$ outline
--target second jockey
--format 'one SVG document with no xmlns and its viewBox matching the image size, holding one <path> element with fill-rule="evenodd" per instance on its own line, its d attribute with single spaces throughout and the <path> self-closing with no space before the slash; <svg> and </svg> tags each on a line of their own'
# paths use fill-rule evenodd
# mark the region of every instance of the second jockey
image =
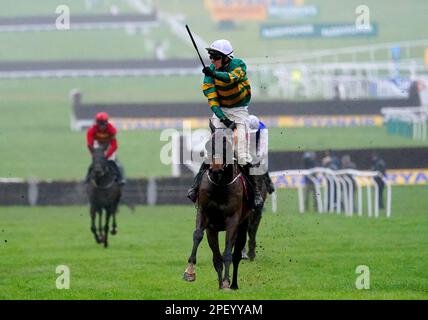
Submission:
<svg viewBox="0 0 428 320">
<path fill-rule="evenodd" d="M 105 112 L 98 112 L 95 118 L 95 123 L 88 129 L 87 134 L 87 146 L 91 154 L 92 154 L 94 148 L 98 148 L 99 147 L 104 149 L 106 158 L 112 166 L 115 172 L 117 178 L 117 182 L 121 185 L 125 184 L 123 170 L 117 158 L 116 153 L 118 146 L 117 140 L 116 138 L 117 130 L 109 121 L 109 115 Z M 91 168 L 89 168 L 87 176 L 85 180 L 87 183 L 89 180 L 89 175 Z"/>
</svg>

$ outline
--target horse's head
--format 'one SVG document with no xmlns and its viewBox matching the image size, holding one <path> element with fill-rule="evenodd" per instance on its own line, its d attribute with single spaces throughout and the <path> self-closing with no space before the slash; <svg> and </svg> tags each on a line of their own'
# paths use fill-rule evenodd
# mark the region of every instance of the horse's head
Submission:
<svg viewBox="0 0 428 320">
<path fill-rule="evenodd" d="M 96 177 L 101 177 L 105 175 L 107 166 L 107 160 L 105 156 L 104 149 L 102 148 L 96 148 L 93 150 L 92 157 L 92 163 L 93 173 L 94 173 Z"/>
<path fill-rule="evenodd" d="M 213 132 L 211 138 L 207 143 L 206 148 L 210 162 L 209 173 L 213 181 L 217 183 L 221 183 L 225 181 L 233 175 L 232 169 L 234 164 L 233 149 L 233 131 L 229 129 L 218 128 L 214 128 L 210 121 L 210 126 Z"/>
</svg>

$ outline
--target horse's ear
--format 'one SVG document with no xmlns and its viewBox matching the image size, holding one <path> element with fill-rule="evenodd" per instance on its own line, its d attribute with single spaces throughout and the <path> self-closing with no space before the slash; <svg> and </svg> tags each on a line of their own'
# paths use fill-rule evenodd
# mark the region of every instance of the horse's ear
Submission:
<svg viewBox="0 0 428 320">
<path fill-rule="evenodd" d="M 213 124 L 211 119 L 209 119 L 209 126 L 211 130 L 211 133 L 214 133 L 216 129 L 216 128 Z"/>
</svg>

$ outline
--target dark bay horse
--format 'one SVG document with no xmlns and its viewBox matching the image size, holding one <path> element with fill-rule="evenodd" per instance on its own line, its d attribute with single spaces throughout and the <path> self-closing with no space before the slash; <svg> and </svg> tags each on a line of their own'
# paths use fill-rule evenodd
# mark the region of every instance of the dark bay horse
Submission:
<svg viewBox="0 0 428 320">
<path fill-rule="evenodd" d="M 200 186 L 197 204 L 196 229 L 193 235 L 193 247 L 191 255 L 188 260 L 188 265 L 184 274 L 184 279 L 188 281 L 195 281 L 195 274 L 196 255 L 198 247 L 206 230 L 208 242 L 213 254 L 213 264 L 218 276 L 219 289 L 238 289 L 238 269 L 242 256 L 241 252 L 245 245 L 248 225 L 249 212 L 244 179 L 236 161 L 227 161 L 225 155 L 230 154 L 231 146 L 230 136 L 224 133 L 231 130 L 215 130 L 211 142 L 218 141 L 218 134 L 223 142 L 223 160 L 215 154 L 208 157 L 212 159 L 210 167 L 203 176 Z M 218 235 L 222 231 L 226 231 L 225 240 L 225 248 L 223 254 L 220 253 Z M 230 283 L 229 270 L 233 262 L 233 272 L 232 283 Z"/>
<path fill-rule="evenodd" d="M 121 188 L 116 180 L 115 174 L 113 169 L 105 157 L 103 148 L 97 148 L 93 150 L 92 161 L 92 169 L 89 178 L 89 182 L 87 188 L 87 192 L 90 204 L 91 230 L 97 243 L 104 243 L 104 247 L 108 247 L 109 220 L 112 216 L 113 222 L 113 228 L 111 232 L 113 236 L 117 233 L 116 214 L 121 196 Z M 95 222 L 97 212 L 99 219 L 99 223 L 98 234 L 97 232 Z M 103 210 L 106 212 L 104 228 L 102 225 L 102 220 Z"/>
</svg>

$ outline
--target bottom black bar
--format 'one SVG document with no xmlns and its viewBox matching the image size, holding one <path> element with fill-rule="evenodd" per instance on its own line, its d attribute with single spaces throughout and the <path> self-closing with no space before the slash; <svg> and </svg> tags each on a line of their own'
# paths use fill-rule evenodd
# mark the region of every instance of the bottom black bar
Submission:
<svg viewBox="0 0 428 320">
<path fill-rule="evenodd" d="M 57 320 L 61 314 L 68 317 L 95 316 L 98 318 L 106 316 L 109 318 L 124 319 L 124 314 L 133 314 L 133 318 L 140 319 L 250 319 L 275 319 L 298 318 L 305 318 L 313 313 L 319 317 L 324 315 L 330 319 L 336 316 L 342 320 L 345 315 L 338 310 L 346 310 L 347 315 L 354 314 L 362 316 L 379 314 L 384 318 L 388 315 L 397 315 L 401 312 L 406 313 L 410 311 L 415 314 L 417 307 L 424 311 L 428 306 L 427 301 L 368 301 L 364 300 L 352 301 L 346 300 L 336 301 L 328 300 L 324 301 L 316 300 L 305 301 L 301 300 L 292 301 L 286 300 L 195 300 L 128 301 L 17 301 L 0 301 L 0 308 L 1 312 L 11 311 L 15 318 L 24 312 L 29 314 L 33 317 L 38 314 L 43 315 L 44 319 L 48 315 L 54 315 Z"/>
</svg>

